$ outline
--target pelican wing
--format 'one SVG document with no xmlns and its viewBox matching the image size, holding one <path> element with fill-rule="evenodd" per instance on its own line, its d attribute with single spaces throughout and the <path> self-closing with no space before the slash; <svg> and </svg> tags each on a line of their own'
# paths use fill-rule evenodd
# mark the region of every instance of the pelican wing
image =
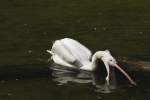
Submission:
<svg viewBox="0 0 150 100">
<path fill-rule="evenodd" d="M 59 56 L 59 58 L 60 58 L 65 62 L 69 64 L 75 65 L 79 67 L 80 67 L 87 63 L 91 57 L 92 54 L 90 50 L 78 42 L 72 39 L 67 38 L 63 38 L 65 39 L 57 40 L 55 41 L 53 45 L 51 50 L 54 54 L 55 55 Z M 63 65 L 65 64 L 60 64 Z"/>
<path fill-rule="evenodd" d="M 71 63 L 75 62 L 76 58 L 71 54 L 65 46 L 60 40 L 56 40 L 53 45 L 51 51 L 53 52 L 53 56 L 57 55 L 57 56 L 66 62 Z"/>
<path fill-rule="evenodd" d="M 61 40 L 63 43 L 68 49 L 76 59 L 81 60 L 89 60 L 90 59 L 92 54 L 90 50 L 80 43 L 79 42 L 69 38 L 63 38 L 65 39 L 61 39 Z"/>
</svg>

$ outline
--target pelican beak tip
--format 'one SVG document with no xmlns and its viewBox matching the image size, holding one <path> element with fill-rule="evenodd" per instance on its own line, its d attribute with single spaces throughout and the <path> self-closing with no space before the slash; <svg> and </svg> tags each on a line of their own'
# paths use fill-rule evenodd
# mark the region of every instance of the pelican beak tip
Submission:
<svg viewBox="0 0 150 100">
<path fill-rule="evenodd" d="M 135 86 L 137 85 L 136 82 L 134 82 L 130 76 L 118 65 L 116 64 L 113 66 L 115 67 L 121 71 L 127 78 L 132 85 Z"/>
</svg>

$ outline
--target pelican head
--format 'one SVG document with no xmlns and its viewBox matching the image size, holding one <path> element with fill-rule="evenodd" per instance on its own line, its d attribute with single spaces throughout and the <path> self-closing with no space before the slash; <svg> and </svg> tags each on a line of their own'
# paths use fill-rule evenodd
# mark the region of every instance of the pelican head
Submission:
<svg viewBox="0 0 150 100">
<path fill-rule="evenodd" d="M 111 54 L 108 50 L 104 50 L 106 51 L 99 51 L 95 53 L 96 58 L 95 56 L 95 58 L 100 59 L 102 60 L 106 68 L 107 73 L 106 80 L 107 84 L 109 85 L 110 71 L 110 67 L 112 67 L 116 68 L 122 73 L 123 73 L 124 76 L 129 80 L 131 84 L 136 85 L 136 84 L 126 72 L 118 65 L 116 60 Z"/>
</svg>

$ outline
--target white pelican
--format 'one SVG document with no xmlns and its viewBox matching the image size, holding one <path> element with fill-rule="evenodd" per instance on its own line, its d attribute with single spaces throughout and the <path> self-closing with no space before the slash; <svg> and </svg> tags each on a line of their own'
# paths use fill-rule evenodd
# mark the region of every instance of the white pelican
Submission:
<svg viewBox="0 0 150 100">
<path fill-rule="evenodd" d="M 130 82 L 131 84 L 136 85 L 136 84 L 126 72 L 120 67 L 118 66 L 116 61 L 114 57 L 112 57 L 112 56 L 108 50 L 102 51 L 97 51 L 92 57 L 92 54 L 90 50 L 83 45 L 78 42 L 78 41 L 68 38 L 64 38 L 64 39 L 57 40 L 54 42 L 51 50 L 48 50 L 46 51 L 52 55 L 51 58 L 54 62 L 55 63 L 60 65 L 74 68 L 78 68 L 82 70 L 91 71 L 97 70 L 96 69 L 97 66 L 98 68 L 96 61 L 98 60 L 102 60 L 106 68 L 107 73 L 106 80 L 106 81 L 109 86 L 109 82 L 110 70 L 109 66 L 117 68 L 117 69 L 123 73 Z"/>
</svg>

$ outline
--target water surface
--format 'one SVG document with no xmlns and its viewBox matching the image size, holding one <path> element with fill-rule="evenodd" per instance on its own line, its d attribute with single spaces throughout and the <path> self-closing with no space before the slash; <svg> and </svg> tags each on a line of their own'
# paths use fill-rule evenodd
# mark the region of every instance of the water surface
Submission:
<svg viewBox="0 0 150 100">
<path fill-rule="evenodd" d="M 79 41 L 88 47 L 93 52 L 98 50 L 102 50 L 109 49 L 115 57 L 129 57 L 135 59 L 141 59 L 149 61 L 150 59 L 150 55 L 149 51 L 150 47 L 150 12 L 150 7 L 149 5 L 150 1 L 144 0 L 125 0 L 127 1 L 119 0 L 80 0 L 76 1 L 70 0 L 29 0 L 31 1 L 23 0 L 5 0 L 0 2 L 0 69 L 1 73 L 0 94 L 0 99 L 5 100 L 42 100 L 40 99 L 49 100 L 78 100 L 82 99 L 89 100 L 94 100 L 101 99 L 108 100 L 112 99 L 123 100 L 145 100 L 150 98 L 149 77 L 140 75 L 141 79 L 137 77 L 136 78 L 139 84 L 138 88 L 131 88 L 127 86 L 120 87 L 113 92 L 107 94 L 99 92 L 99 87 L 96 87 L 91 79 L 87 80 L 80 80 L 81 84 L 77 80 L 64 84 L 59 81 L 51 76 L 51 72 L 48 71 L 48 67 L 51 66 L 48 62 L 50 55 L 46 53 L 46 49 L 50 49 L 51 45 L 54 40 L 66 37 L 73 38 Z M 15 76 L 12 80 L 8 80 L 3 77 L 11 76 L 12 74 Z M 33 78 L 24 78 L 24 74 L 26 77 L 26 73 L 30 76 L 37 76 Z M 32 72 L 37 73 L 32 75 Z"/>
</svg>

